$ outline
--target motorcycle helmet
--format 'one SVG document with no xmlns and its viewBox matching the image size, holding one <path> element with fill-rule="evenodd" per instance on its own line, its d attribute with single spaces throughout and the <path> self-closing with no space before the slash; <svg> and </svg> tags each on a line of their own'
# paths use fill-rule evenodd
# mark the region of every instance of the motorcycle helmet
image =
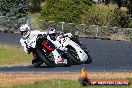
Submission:
<svg viewBox="0 0 132 88">
<path fill-rule="evenodd" d="M 52 39 L 50 40 L 56 40 L 56 36 L 57 32 L 56 28 L 51 28 L 48 33 L 50 38 Z"/>
<path fill-rule="evenodd" d="M 56 28 L 50 28 L 49 32 L 47 33 L 52 34 L 56 34 L 57 32 Z"/>
<path fill-rule="evenodd" d="M 23 38 L 27 38 L 30 34 L 30 28 L 27 24 L 23 24 L 23 26 L 22 24 L 19 30 L 21 34 L 21 35 Z"/>
</svg>

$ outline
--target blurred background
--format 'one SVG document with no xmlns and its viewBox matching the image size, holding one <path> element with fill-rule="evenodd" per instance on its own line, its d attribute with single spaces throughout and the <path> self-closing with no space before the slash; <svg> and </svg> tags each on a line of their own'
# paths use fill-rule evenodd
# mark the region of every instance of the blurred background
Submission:
<svg viewBox="0 0 132 88">
<path fill-rule="evenodd" d="M 115 40 L 122 40 L 131 41 L 132 39 L 132 1 L 130 0 L 79 0 L 0 0 L 0 32 L 9 33 L 19 33 L 19 28 L 21 24 L 25 24 L 26 23 L 30 25 L 32 29 L 33 30 L 37 30 L 46 31 L 50 28 L 53 27 L 57 28 L 57 30 L 65 32 L 71 32 L 80 36 L 81 37 L 95 38 L 99 38 Z"/>
</svg>

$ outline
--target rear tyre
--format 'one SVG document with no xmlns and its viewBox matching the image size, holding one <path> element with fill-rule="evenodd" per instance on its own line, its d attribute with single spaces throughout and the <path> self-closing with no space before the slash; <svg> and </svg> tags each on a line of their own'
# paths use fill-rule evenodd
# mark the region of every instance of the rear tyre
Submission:
<svg viewBox="0 0 132 88">
<path fill-rule="evenodd" d="M 54 67 L 55 65 L 54 61 L 50 61 L 48 57 L 47 59 L 44 54 L 43 56 L 43 51 L 39 50 L 38 51 L 38 55 L 42 62 L 46 64 L 48 67 Z"/>
</svg>

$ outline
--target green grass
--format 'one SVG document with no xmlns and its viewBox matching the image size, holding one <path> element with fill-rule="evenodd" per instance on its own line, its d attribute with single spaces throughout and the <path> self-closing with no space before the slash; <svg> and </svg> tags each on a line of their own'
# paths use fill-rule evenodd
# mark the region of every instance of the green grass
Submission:
<svg viewBox="0 0 132 88">
<path fill-rule="evenodd" d="M 20 46 L 16 46 L 8 45 L 0 44 L 0 65 L 9 64 L 14 64 L 27 63 L 31 63 L 32 56 L 28 54 L 25 53 L 23 49 L 24 48 Z"/>
<path fill-rule="evenodd" d="M 48 80 L 50 81 L 37 82 L 33 84 L 22 85 L 18 85 L 10 87 L 11 88 L 132 88 L 132 85 L 120 86 L 112 86 L 104 85 L 106 86 L 100 85 L 96 86 L 98 85 L 94 86 L 96 85 L 91 85 L 84 87 L 80 85 L 79 81 L 71 80 Z"/>
</svg>

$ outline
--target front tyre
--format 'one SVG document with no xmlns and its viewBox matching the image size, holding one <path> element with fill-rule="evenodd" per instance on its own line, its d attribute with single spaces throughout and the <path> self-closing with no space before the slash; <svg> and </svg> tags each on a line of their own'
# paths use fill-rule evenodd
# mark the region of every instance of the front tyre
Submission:
<svg viewBox="0 0 132 88">
<path fill-rule="evenodd" d="M 75 49 L 71 47 L 68 47 L 67 53 L 69 57 L 72 61 L 72 64 L 76 65 L 80 65 L 81 63 L 79 58 L 78 60 L 78 56 Z"/>
<path fill-rule="evenodd" d="M 40 66 L 40 65 L 44 63 L 37 58 L 34 58 L 32 61 L 33 68 L 34 66 L 35 68 Z"/>
<path fill-rule="evenodd" d="M 85 50 L 85 54 L 86 53 L 88 57 L 86 61 L 80 62 L 83 64 L 88 64 L 92 63 L 92 58 L 89 54 L 89 52 Z"/>
<path fill-rule="evenodd" d="M 92 59 L 90 55 L 88 55 L 88 58 L 85 62 L 85 64 L 89 64 L 92 63 Z"/>
<path fill-rule="evenodd" d="M 38 55 L 42 62 L 44 63 L 49 67 L 54 67 L 55 65 L 53 61 L 51 61 L 47 58 L 45 57 L 47 56 L 43 55 L 43 51 L 42 50 L 38 50 Z"/>
<path fill-rule="evenodd" d="M 41 67 L 39 66 L 43 63 L 40 61 L 35 63 L 32 65 L 36 68 L 37 67 Z"/>
</svg>

